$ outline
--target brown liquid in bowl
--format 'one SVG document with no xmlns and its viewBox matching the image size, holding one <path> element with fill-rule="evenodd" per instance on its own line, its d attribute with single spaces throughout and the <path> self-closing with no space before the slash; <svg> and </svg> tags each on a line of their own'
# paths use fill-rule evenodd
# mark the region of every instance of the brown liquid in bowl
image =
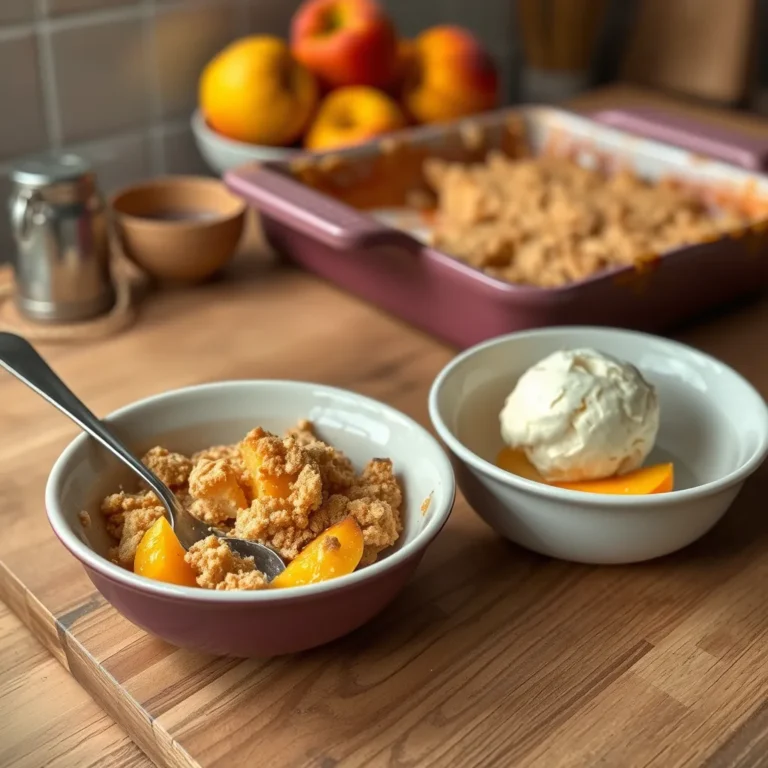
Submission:
<svg viewBox="0 0 768 768">
<path fill-rule="evenodd" d="M 182 222 L 185 221 L 205 221 L 219 218 L 219 215 L 215 212 L 203 210 L 191 210 L 187 211 L 177 210 L 168 210 L 149 213 L 140 215 L 139 218 L 155 221 Z"/>
</svg>

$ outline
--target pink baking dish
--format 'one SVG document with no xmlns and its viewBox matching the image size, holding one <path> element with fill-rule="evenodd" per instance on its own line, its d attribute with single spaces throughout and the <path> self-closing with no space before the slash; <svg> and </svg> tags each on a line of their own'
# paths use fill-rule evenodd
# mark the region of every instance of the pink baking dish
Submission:
<svg viewBox="0 0 768 768">
<path fill-rule="evenodd" d="M 562 146 L 581 163 L 607 162 L 630 168 L 646 179 L 673 177 L 710 193 L 768 202 L 768 178 L 760 173 L 766 166 L 768 144 L 697 125 L 663 113 L 612 111 L 586 117 L 551 107 L 522 107 L 492 113 L 451 125 L 411 129 L 374 143 L 287 163 L 245 166 L 225 176 L 226 183 L 260 210 L 266 236 L 275 248 L 293 262 L 454 345 L 465 347 L 506 332 L 552 325 L 586 324 L 609 325 L 660 332 L 713 308 L 763 290 L 768 283 L 768 217 L 723 238 L 670 251 L 643 265 L 602 272 L 584 281 L 553 289 L 514 285 L 488 275 L 424 244 L 414 235 L 388 225 L 369 212 L 386 195 L 405 195 L 396 179 L 406 166 L 425 156 L 478 160 L 492 147 L 513 153 L 521 150 L 521 138 L 533 154 Z"/>
</svg>

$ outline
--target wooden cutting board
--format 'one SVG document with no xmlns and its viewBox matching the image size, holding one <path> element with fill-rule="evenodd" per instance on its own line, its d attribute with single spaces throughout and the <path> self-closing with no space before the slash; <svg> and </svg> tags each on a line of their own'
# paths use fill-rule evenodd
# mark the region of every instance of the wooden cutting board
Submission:
<svg viewBox="0 0 768 768">
<path fill-rule="evenodd" d="M 158 765 L 170 767 L 292 766 L 487 766 L 700 765 L 758 765 L 768 743 L 768 591 L 758 588 L 768 578 L 768 519 L 763 513 L 768 492 L 768 467 L 759 472 L 720 527 L 685 552 L 651 563 L 631 567 L 593 568 L 546 560 L 498 539 L 461 501 L 406 592 L 376 620 L 344 640 L 299 656 L 265 661 L 218 659 L 173 648 L 135 628 L 110 608 L 49 530 L 43 511 L 43 488 L 51 463 L 76 432 L 67 420 L 7 375 L 0 380 L 0 596 Z M 253 261 L 243 261 L 226 279 L 195 291 L 168 292 L 151 298 L 136 326 L 113 340 L 75 347 L 43 348 L 55 368 L 97 413 L 106 413 L 134 399 L 176 387 L 218 379 L 255 377 L 308 378 L 353 389 L 389 402 L 425 424 L 428 384 L 454 351 L 307 275 Z M 761 356 L 768 300 L 689 329 L 679 337 L 724 359 L 768 394 L 768 374 Z M 0 727 L 14 728 L 13 705 L 0 712 Z M 59 723 L 77 736 L 81 723 Z M 607 98 L 590 109 L 616 104 Z M 120 765 L 108 756 L 103 765 Z"/>
<path fill-rule="evenodd" d="M 151 763 L 113 719 L 107 715 L 21 623 L 16 615 L 0 602 L 0 751 L 0 764 L 5 768 L 85 768 L 100 765 L 116 768 L 150 768 Z"/>
</svg>

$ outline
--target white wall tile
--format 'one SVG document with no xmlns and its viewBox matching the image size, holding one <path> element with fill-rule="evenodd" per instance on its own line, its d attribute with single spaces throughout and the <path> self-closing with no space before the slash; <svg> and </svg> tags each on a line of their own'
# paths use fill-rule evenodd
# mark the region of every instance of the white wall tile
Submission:
<svg viewBox="0 0 768 768">
<path fill-rule="evenodd" d="M 107 196 L 126 186 L 139 182 L 152 176 L 153 170 L 150 141 L 148 133 L 115 137 L 101 141 L 70 145 L 66 149 L 89 160 L 92 164 L 97 177 L 100 190 Z"/>
<path fill-rule="evenodd" d="M 0 24 L 9 24 L 30 21 L 35 18 L 35 9 L 34 0 L 0 0 Z"/>
<path fill-rule="evenodd" d="M 294 13 L 300 4 L 300 0 L 246 0 L 249 13 L 249 33 L 254 34 L 268 34 L 287 38 L 290 30 L 290 23 Z"/>
<path fill-rule="evenodd" d="M 155 76 L 159 93 L 159 106 L 161 119 L 172 119 L 189 116 L 197 103 L 198 83 L 203 69 L 213 56 L 238 35 L 238 23 L 241 19 L 236 2 L 230 1 L 204 4 L 190 3 L 158 8 L 152 22 L 153 58 L 156 68 Z"/>
<path fill-rule="evenodd" d="M 390 16 L 395 24 L 400 35 L 406 38 L 413 38 L 425 29 L 436 24 L 446 22 L 447 18 L 443 12 L 441 4 L 416 0 L 383 0 L 382 5 Z"/>
<path fill-rule="evenodd" d="M 44 148 L 47 142 L 47 134 L 44 118 L 41 91 L 41 82 L 38 64 L 38 41 L 33 32 L 0 40 L 0 84 L 0 104 L 3 115 L 0 121 L 0 159 L 36 152 Z"/>
<path fill-rule="evenodd" d="M 197 148 L 191 129 L 184 127 L 163 130 L 158 139 L 161 143 L 166 173 L 171 174 L 201 175 L 210 176 L 214 174 L 204 161 Z"/>
<path fill-rule="evenodd" d="M 56 28 L 51 31 L 54 75 L 60 115 L 63 143 L 78 142 L 149 125 L 151 110 L 149 52 L 144 19 L 129 19 L 109 22 L 87 23 L 73 27 Z"/>
</svg>

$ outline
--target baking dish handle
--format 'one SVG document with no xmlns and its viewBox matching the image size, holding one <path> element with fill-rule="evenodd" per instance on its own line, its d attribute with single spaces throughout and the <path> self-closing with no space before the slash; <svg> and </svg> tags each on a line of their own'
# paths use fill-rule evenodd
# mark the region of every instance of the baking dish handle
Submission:
<svg viewBox="0 0 768 768">
<path fill-rule="evenodd" d="M 647 138 L 676 146 L 690 152 L 715 159 L 753 171 L 768 171 L 768 139 L 746 134 L 662 110 L 648 108 L 604 110 L 592 113 L 589 117 L 603 124 Z"/>
<path fill-rule="evenodd" d="M 225 174 L 225 182 L 232 191 L 246 199 L 262 212 L 277 221 L 335 248 L 350 249 L 384 245 L 407 244 L 410 248 L 417 244 L 416 240 L 406 233 L 378 221 L 335 199 L 328 197 L 282 173 L 262 167 L 246 167 Z"/>
</svg>

